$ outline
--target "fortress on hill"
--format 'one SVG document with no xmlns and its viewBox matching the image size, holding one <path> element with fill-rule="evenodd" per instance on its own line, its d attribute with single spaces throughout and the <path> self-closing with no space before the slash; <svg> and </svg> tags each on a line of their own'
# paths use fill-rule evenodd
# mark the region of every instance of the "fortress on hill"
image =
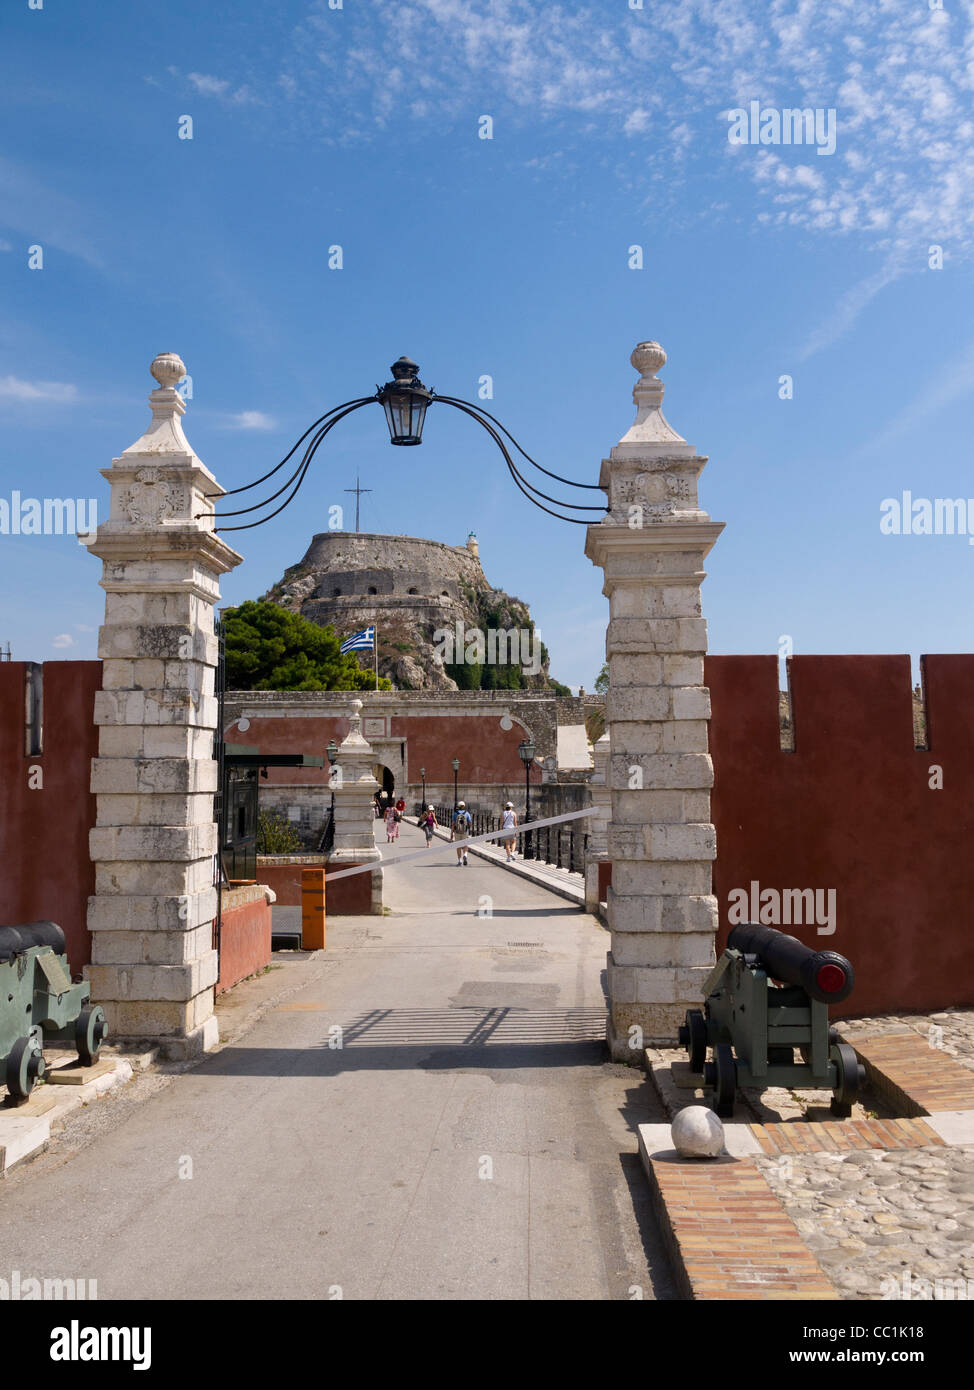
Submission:
<svg viewBox="0 0 974 1390">
<path fill-rule="evenodd" d="M 302 560 L 285 571 L 284 577 L 267 592 L 266 598 L 322 626 L 331 626 L 342 639 L 373 623 L 377 629 L 379 671 L 399 690 L 511 689 L 568 691 L 549 679 L 547 651 L 541 647 L 534 673 L 524 670 L 524 663 L 491 661 L 497 646 L 481 661 L 464 660 L 459 651 L 444 664 L 437 660 L 434 636 L 437 630 L 490 632 L 517 630 L 534 635 L 528 604 L 490 585 L 481 566 L 477 537 L 471 532 L 464 547 L 421 538 L 329 530 L 315 535 Z M 360 665 L 372 669 L 371 653 L 359 653 Z"/>
</svg>

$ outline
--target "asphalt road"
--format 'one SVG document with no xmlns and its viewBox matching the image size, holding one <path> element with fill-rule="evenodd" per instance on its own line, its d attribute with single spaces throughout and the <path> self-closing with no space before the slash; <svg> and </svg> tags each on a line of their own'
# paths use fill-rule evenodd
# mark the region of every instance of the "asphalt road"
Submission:
<svg viewBox="0 0 974 1390">
<path fill-rule="evenodd" d="M 67 1162 L 26 1165 L 0 1187 L 0 1275 L 97 1279 L 99 1298 L 608 1299 L 674 1297 L 636 1150 L 634 1124 L 658 1119 L 643 1072 L 606 1060 L 602 982 L 608 935 L 596 920 L 535 885 L 477 859 L 458 869 L 451 847 L 438 845 L 423 862 L 386 869 L 385 891 L 393 916 L 330 919 L 327 951 L 308 963 L 308 983 L 243 1035 L 135 1106 L 101 1101 L 118 1112 Z M 422 834 L 407 824 L 395 852 L 422 846 Z"/>
</svg>

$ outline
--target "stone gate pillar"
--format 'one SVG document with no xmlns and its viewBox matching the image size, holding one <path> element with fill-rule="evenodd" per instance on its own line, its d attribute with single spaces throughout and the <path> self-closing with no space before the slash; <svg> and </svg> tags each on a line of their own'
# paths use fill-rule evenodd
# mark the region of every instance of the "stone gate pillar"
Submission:
<svg viewBox="0 0 974 1390">
<path fill-rule="evenodd" d="M 611 948 L 608 955 L 609 1041 L 614 1058 L 632 1061 L 644 1043 L 673 1040 L 686 1008 L 700 1006 L 703 982 L 714 961 L 717 909 L 711 883 L 716 838 L 710 815 L 711 761 L 708 751 L 709 696 L 703 670 L 707 641 L 700 599 L 704 560 L 723 528 L 698 507 L 697 482 L 706 461 L 668 424 L 661 411 L 664 386 L 655 376 L 667 358 L 658 342 L 638 343 L 629 360 L 641 375 L 633 391 L 636 421 L 602 463 L 600 486 L 607 492 L 610 509 L 603 521 L 588 528 L 585 553 L 605 572 L 604 592 L 611 602 L 606 644 L 609 674 L 605 716 L 610 740 L 611 819 L 607 846 L 614 870 L 608 901 Z"/>
<path fill-rule="evenodd" d="M 593 751 L 593 772 L 589 783 L 595 814 L 586 821 L 588 838 L 585 865 L 585 909 L 589 912 L 597 915 L 600 903 L 599 884 L 599 865 L 608 860 L 608 825 L 611 818 L 611 793 L 609 785 L 609 769 L 610 739 L 607 731 L 595 743 Z"/>
<path fill-rule="evenodd" d="M 375 752 L 361 733 L 363 700 L 356 698 L 349 703 L 351 707 L 349 732 L 339 746 L 336 768 L 340 771 L 340 780 L 334 779 L 335 811 L 335 830 L 333 847 L 328 856 L 328 865 L 333 870 L 371 862 L 381 863 L 381 854 L 375 844 L 374 831 L 376 823 L 373 806 L 373 799 L 380 786 L 371 772 L 376 760 Z M 371 883 L 371 913 L 380 916 L 383 910 L 383 870 L 378 866 L 369 876 Z"/>
<path fill-rule="evenodd" d="M 96 890 L 87 907 L 93 959 L 88 971 L 94 1000 L 104 1006 L 112 1039 L 159 1042 L 168 1057 L 184 1057 L 210 1048 L 218 1039 L 212 996 L 218 968 L 212 930 L 217 906 L 214 871 L 217 835 L 212 809 L 218 767 L 213 757 L 217 710 L 214 688 L 217 649 L 212 609 L 219 597 L 219 576 L 241 563 L 241 557 L 213 532 L 213 497 L 224 491 L 187 443 L 180 421 L 186 407 L 175 387 L 186 371 L 178 355 L 158 355 L 149 369 L 160 386 L 148 396 L 153 418 L 144 435 L 102 472 L 111 487 L 110 515 L 88 546 L 103 562 L 101 585 L 106 591 L 105 624 L 100 630 L 98 652 L 103 661 L 102 691 L 96 696 L 95 722 L 99 727 L 99 753 L 92 763 L 91 790 L 97 797 L 96 827 L 90 831 L 90 853 L 96 869 Z"/>
</svg>

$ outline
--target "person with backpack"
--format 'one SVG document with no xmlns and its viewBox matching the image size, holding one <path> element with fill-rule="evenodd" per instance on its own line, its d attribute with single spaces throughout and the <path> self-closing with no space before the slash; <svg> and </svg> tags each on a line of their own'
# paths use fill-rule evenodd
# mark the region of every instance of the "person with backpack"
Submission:
<svg viewBox="0 0 974 1390">
<path fill-rule="evenodd" d="M 454 813 L 451 829 L 451 842 L 457 842 L 457 866 L 468 866 L 466 841 L 472 821 L 470 813 L 466 810 L 464 801 L 460 801 Z"/>
<path fill-rule="evenodd" d="M 419 818 L 419 825 L 425 832 L 427 847 L 431 844 L 437 822 L 433 805 L 431 803 Z"/>
<path fill-rule="evenodd" d="M 502 818 L 502 830 L 513 830 L 518 824 L 518 818 L 510 800 L 506 805 Z M 514 862 L 514 848 L 516 840 L 512 833 L 511 838 L 502 840 L 502 844 L 506 853 L 506 863 Z"/>
</svg>

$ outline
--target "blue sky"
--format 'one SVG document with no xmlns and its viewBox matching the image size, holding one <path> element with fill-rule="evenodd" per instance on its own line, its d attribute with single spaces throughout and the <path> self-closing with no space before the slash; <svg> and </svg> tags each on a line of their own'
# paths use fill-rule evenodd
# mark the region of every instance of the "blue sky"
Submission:
<svg viewBox="0 0 974 1390">
<path fill-rule="evenodd" d="M 494 378 L 493 411 L 545 467 L 586 482 L 632 420 L 630 350 L 640 338 L 664 343 L 667 418 L 710 461 L 701 478 L 701 504 L 727 528 L 711 555 L 703 602 L 713 652 L 774 652 L 783 633 L 799 652 L 970 651 L 973 549 L 966 535 L 881 535 L 883 499 L 974 497 L 971 481 L 974 3 L 753 3 L 731 0 L 530 4 L 515 0 L 345 0 L 341 10 L 307 0 L 210 5 L 109 0 L 86 6 L 7 0 L 1 18 L 3 131 L 0 153 L 0 496 L 93 496 L 107 513 L 107 486 L 98 473 L 144 430 L 151 357 L 177 350 L 194 378 L 185 431 L 197 452 L 227 488 L 264 473 L 323 411 L 386 380 L 391 360 L 407 352 L 438 391 L 475 400 L 481 375 Z M 246 562 L 223 582 L 225 604 L 260 595 L 297 559 L 361 472 L 364 530 L 424 535 L 459 545 L 475 529 L 489 581 L 528 601 L 561 680 L 590 687 L 603 659 L 607 607 L 598 573 L 583 554 L 584 529 L 545 517 L 517 493 L 492 442 L 474 423 L 443 406 L 431 409 L 421 449 L 392 450 L 379 409 L 365 409 L 332 433 L 294 506 L 264 528 L 231 536 Z M 0 535 L 0 638 L 21 660 L 92 657 L 103 610 L 98 563 L 72 537 Z M 815 145 L 731 144 L 728 112 L 750 105 L 835 111 L 835 153 L 820 155 Z M 32 245 L 43 246 L 43 270 L 27 268 Z M 193 117 L 193 140 L 177 138 L 183 115 Z M 328 247 L 338 244 L 344 266 L 328 269 Z M 781 376 L 793 377 L 793 399 L 779 399 Z M 482 115 L 493 118 L 493 139 L 479 139 Z M 631 246 L 642 247 L 643 269 L 629 269 Z"/>
</svg>

